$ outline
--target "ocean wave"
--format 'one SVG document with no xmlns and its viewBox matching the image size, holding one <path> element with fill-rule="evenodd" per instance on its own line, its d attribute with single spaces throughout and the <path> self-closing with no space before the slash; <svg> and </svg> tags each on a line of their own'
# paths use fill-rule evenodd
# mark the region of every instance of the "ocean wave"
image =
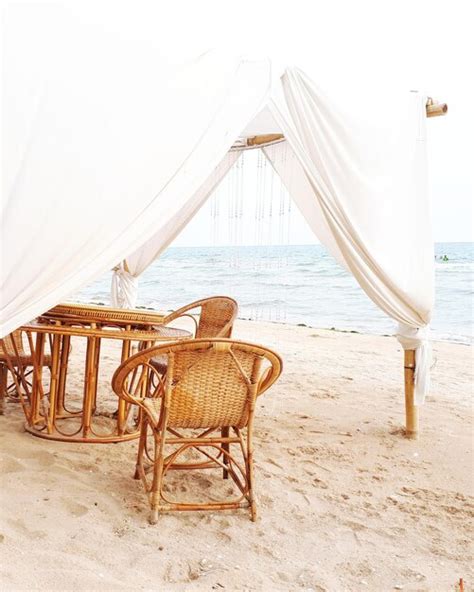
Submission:
<svg viewBox="0 0 474 592">
<path fill-rule="evenodd" d="M 245 317 L 252 316 L 261 320 L 283 320 L 290 323 L 374 333 L 388 334 L 394 331 L 392 321 L 373 304 L 349 274 L 319 247 L 246 247 L 239 249 L 198 248 L 170 249 L 139 278 L 139 305 L 149 306 L 158 310 L 170 310 L 198 299 L 217 294 L 227 294 L 237 299 Z M 474 266 L 473 245 L 445 244 L 437 247 L 437 255 L 448 255 L 448 262 L 435 261 L 436 304 L 433 321 L 433 338 L 472 344 L 473 324 L 472 286 Z M 110 303 L 110 272 L 75 296 L 83 302 Z"/>
</svg>

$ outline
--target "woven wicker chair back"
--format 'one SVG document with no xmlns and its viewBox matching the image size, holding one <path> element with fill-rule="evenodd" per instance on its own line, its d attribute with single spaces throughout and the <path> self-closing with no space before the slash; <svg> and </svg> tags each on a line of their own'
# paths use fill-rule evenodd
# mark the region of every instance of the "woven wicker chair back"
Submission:
<svg viewBox="0 0 474 592">
<path fill-rule="evenodd" d="M 227 426 L 245 427 L 248 419 L 249 386 L 244 378 L 250 381 L 255 365 L 262 360 L 257 354 L 244 351 L 233 347 L 233 356 L 228 352 L 219 352 L 210 347 L 204 350 L 175 352 L 172 372 L 168 369 L 169 374 L 167 379 L 172 381 L 169 408 L 168 426 L 186 428 L 205 428 Z"/>
<path fill-rule="evenodd" d="M 238 305 L 234 300 L 224 297 L 216 297 L 203 302 L 198 326 L 196 334 L 196 338 L 230 337 L 232 333 L 233 323 L 237 315 L 238 309 Z"/>
<path fill-rule="evenodd" d="M 238 313 L 238 305 L 236 301 L 229 297 L 223 296 L 216 296 L 197 301 L 187 305 L 171 313 L 163 320 L 163 324 L 167 324 L 172 321 L 178 318 L 188 316 L 193 316 L 192 313 L 200 310 L 199 319 L 196 326 L 195 338 L 231 337 L 234 322 Z"/>
<path fill-rule="evenodd" d="M 25 353 L 23 345 L 22 334 L 21 330 L 15 330 L 10 334 L 4 337 L 2 341 L 3 345 L 0 349 L 0 359 L 5 359 L 5 353 L 11 357 L 16 361 L 17 354 L 20 356 L 24 355 Z"/>
<path fill-rule="evenodd" d="M 175 428 L 215 428 L 224 426 L 245 427 L 257 396 L 265 391 L 280 376 L 282 364 L 281 359 L 275 352 L 261 346 L 221 338 L 193 340 L 151 348 L 139 353 L 125 361 L 116 371 L 112 383 L 115 393 L 120 394 L 132 387 L 126 378 L 131 374 L 136 377 L 142 372 L 150 370 L 149 360 L 155 356 L 167 356 L 168 371 L 164 379 L 164 388 L 160 390 L 161 398 L 166 397 L 168 413 L 166 420 L 164 416 L 165 408 L 164 404 L 158 405 L 155 423 L 166 423 L 166 427 Z"/>
</svg>

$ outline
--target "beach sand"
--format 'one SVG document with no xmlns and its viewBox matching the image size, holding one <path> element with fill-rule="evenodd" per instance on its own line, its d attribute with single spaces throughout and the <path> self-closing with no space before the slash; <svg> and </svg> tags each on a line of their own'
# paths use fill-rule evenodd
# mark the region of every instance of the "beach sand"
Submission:
<svg viewBox="0 0 474 592">
<path fill-rule="evenodd" d="M 0 422 L 0 453 L 2 464 L 0 546 L 2 556 L 0 589 L 57 591 L 216 590 L 411 591 L 452 591 L 461 577 L 467 590 L 474 590 L 472 554 L 473 480 L 472 408 L 473 362 L 472 347 L 439 342 L 434 344 L 436 363 L 432 373 L 432 392 L 421 412 L 421 437 L 415 442 L 403 438 L 403 355 L 396 339 L 293 326 L 237 321 L 234 337 L 266 344 L 282 354 L 285 366 L 280 381 L 259 400 L 256 418 L 256 484 L 259 518 L 252 524 L 246 511 L 230 513 L 179 513 L 163 515 L 155 527 L 147 524 L 148 504 L 140 482 L 132 479 L 137 442 L 102 445 L 60 443 L 37 438 L 24 431 L 20 405 L 10 401 Z M 112 352 L 103 363 L 104 388 L 116 364 Z M 77 368 L 72 368 L 72 380 L 80 381 L 80 346 L 76 346 Z M 213 473 L 204 476 L 188 483 L 206 486 Z M 182 485 L 175 472 L 170 485 L 179 489 Z"/>
</svg>

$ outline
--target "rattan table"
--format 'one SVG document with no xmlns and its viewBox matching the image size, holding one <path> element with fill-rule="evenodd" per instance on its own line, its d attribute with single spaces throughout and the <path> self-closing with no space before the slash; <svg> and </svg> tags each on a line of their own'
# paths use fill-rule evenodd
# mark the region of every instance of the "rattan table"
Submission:
<svg viewBox="0 0 474 592">
<path fill-rule="evenodd" d="M 138 418 L 132 416 L 134 407 L 111 395 L 116 410 L 107 414 L 98 412 L 98 384 L 101 356 L 101 346 L 104 339 L 120 340 L 121 352 L 114 369 L 132 353 L 163 342 L 190 338 L 191 334 L 184 330 L 161 325 L 162 315 L 146 312 L 77 305 L 60 305 L 33 322 L 21 327 L 33 358 L 33 377 L 31 383 L 26 381 L 18 385 L 21 393 L 20 399 L 26 418 L 26 430 L 36 436 L 54 440 L 74 442 L 106 443 L 130 440 L 138 437 Z M 82 393 L 71 393 L 68 387 L 68 372 L 72 338 L 84 338 L 86 343 Z M 51 356 L 50 374 L 43 366 L 42 360 L 47 353 Z M 77 408 L 72 410 L 68 402 L 73 397 Z"/>
</svg>

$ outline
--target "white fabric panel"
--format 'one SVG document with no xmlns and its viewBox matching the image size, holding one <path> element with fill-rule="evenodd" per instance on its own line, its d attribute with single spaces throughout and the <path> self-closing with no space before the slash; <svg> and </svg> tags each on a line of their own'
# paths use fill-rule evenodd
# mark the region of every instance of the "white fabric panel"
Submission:
<svg viewBox="0 0 474 592">
<path fill-rule="evenodd" d="M 114 269 L 113 272 L 111 290 L 111 303 L 114 308 L 127 308 L 131 309 L 136 307 L 138 292 L 138 280 L 128 271 L 124 268 L 124 264 L 122 263 Z"/>
<path fill-rule="evenodd" d="M 415 388 L 414 397 L 416 406 L 424 403 L 425 397 L 430 388 L 430 374 L 432 362 L 432 352 L 429 326 L 418 328 L 411 327 L 405 324 L 401 323 L 398 329 L 397 337 L 404 350 L 411 350 L 415 349 L 415 377 L 414 375 Z"/>
<path fill-rule="evenodd" d="M 190 221 L 203 205 L 214 190 L 220 183 L 240 156 L 241 152 L 233 151 L 227 153 L 219 164 L 196 192 L 182 208 L 177 208 L 173 215 L 164 220 L 158 219 L 156 225 L 156 233 L 152 238 L 133 254 L 126 258 L 127 267 L 133 276 L 138 277 L 169 245 Z"/>
<path fill-rule="evenodd" d="M 265 107 L 245 128 L 239 135 L 239 136 L 244 138 L 258 135 L 275 134 L 281 134 L 282 132 L 281 127 L 276 122 L 268 106 Z M 279 80 L 277 84 L 280 84 Z"/>
<path fill-rule="evenodd" d="M 170 67 L 153 48 L 125 39 L 107 37 L 103 31 L 67 21 L 57 23 L 46 10 L 42 20 L 19 18 L 7 18 L 6 29 L 3 163 L 1 329 L 2 336 L 61 301 L 128 256 L 128 271 L 122 266 L 115 276 L 115 302 L 129 305 L 136 297 L 136 277 L 160 254 L 197 211 L 239 155 L 227 152 L 238 136 L 281 131 L 289 143 L 265 148 L 266 153 L 316 234 L 334 256 L 351 271 L 370 298 L 399 324 L 399 340 L 405 348 L 417 347 L 416 402 L 421 403 L 429 383 L 428 326 L 433 308 L 434 260 L 426 182 L 425 97 L 415 92 L 390 97 L 391 110 L 381 93 L 359 95 L 328 100 L 302 72 L 290 68 L 276 84 L 270 60 L 249 60 L 212 51 L 183 65 Z"/>
<path fill-rule="evenodd" d="M 322 212 L 319 202 L 315 197 L 313 188 L 304 172 L 301 164 L 288 142 L 284 141 L 264 148 L 264 153 L 282 180 L 292 199 L 317 237 L 337 261 L 348 270 L 348 266 L 328 225 Z"/>
<path fill-rule="evenodd" d="M 329 229 L 347 266 L 370 298 L 385 312 L 400 323 L 400 333 L 416 339 L 417 353 L 424 376 L 418 375 L 416 401 L 421 402 L 426 392 L 429 348 L 421 331 L 414 337 L 412 329 L 424 328 L 430 321 L 433 305 L 434 279 L 434 258 L 426 183 L 425 110 L 426 98 L 417 93 L 407 93 L 407 99 L 394 101 L 398 111 L 396 121 L 391 120 L 382 101 L 348 113 L 323 96 L 303 73 L 295 69 L 288 69 L 283 77 L 286 106 L 272 100 L 272 111 L 300 162 Z"/>
<path fill-rule="evenodd" d="M 39 75 L 28 71 L 28 62 L 18 65 L 23 69 L 21 78 L 15 67 L 5 109 L 6 118 L 11 117 L 3 152 L 15 145 L 15 163 L 9 163 L 14 175 L 8 177 L 5 189 L 10 190 L 2 205 L 2 286 L 1 335 L 5 334 L 53 306 L 115 265 L 127 255 L 134 252 L 156 233 L 157 221 L 164 226 L 184 209 L 218 164 L 243 128 L 261 109 L 271 85 L 271 68 L 268 60 L 256 61 L 208 53 L 177 70 L 171 78 L 162 78 L 160 64 L 148 48 L 119 40 L 104 40 L 103 36 L 76 29 L 63 39 L 53 68 L 49 62 L 44 64 L 42 98 L 38 103 L 25 81 L 34 83 Z M 14 105 L 16 94 L 28 113 L 35 112 L 27 134 Z M 11 43 L 41 52 L 41 48 L 26 40 L 20 26 Z"/>
</svg>

